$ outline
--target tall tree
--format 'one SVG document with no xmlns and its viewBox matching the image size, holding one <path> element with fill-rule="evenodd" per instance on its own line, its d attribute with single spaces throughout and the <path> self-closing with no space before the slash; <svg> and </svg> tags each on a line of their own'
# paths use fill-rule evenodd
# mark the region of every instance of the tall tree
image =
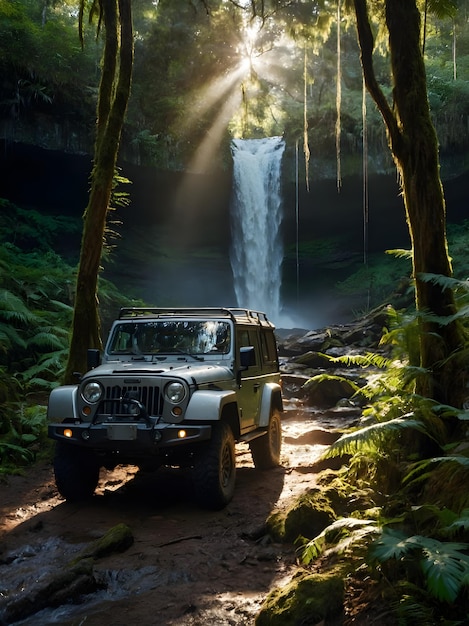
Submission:
<svg viewBox="0 0 469 626">
<path fill-rule="evenodd" d="M 102 348 L 97 294 L 98 278 L 102 253 L 107 214 L 110 202 L 121 134 L 130 93 L 133 59 L 133 35 L 131 5 L 131 0 L 96 0 L 93 4 L 99 11 L 99 20 L 105 31 L 105 43 L 103 53 L 97 110 L 96 136 L 94 154 L 94 164 L 91 177 L 91 187 L 88 204 L 84 214 L 84 223 L 77 279 L 70 351 L 65 374 L 65 382 L 74 382 L 74 372 L 86 372 L 87 348 Z"/>
<path fill-rule="evenodd" d="M 437 136 L 431 119 L 427 93 L 426 75 L 422 49 L 421 15 L 415 0 L 384 0 L 385 22 L 388 35 L 393 93 L 393 105 L 389 104 L 376 79 L 373 64 L 374 39 L 370 22 L 367 0 L 354 0 L 359 45 L 365 83 L 381 114 L 386 125 L 390 147 L 399 173 L 412 248 L 413 275 L 415 282 L 415 298 L 420 326 L 420 366 L 431 374 L 418 378 L 416 392 L 456 406 L 461 404 L 466 380 L 465 368 L 458 357 L 465 340 L 463 330 L 458 321 L 453 320 L 456 310 L 454 295 L 451 289 L 442 287 L 440 283 L 425 280 L 423 274 L 428 273 L 450 277 L 452 270 L 447 248 L 445 200 L 440 175 Z"/>
</svg>

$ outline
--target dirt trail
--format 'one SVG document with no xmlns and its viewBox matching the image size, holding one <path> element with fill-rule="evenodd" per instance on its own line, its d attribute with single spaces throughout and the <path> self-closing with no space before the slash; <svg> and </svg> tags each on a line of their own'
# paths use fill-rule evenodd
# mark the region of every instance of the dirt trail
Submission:
<svg viewBox="0 0 469 626">
<path fill-rule="evenodd" d="M 264 473 L 254 469 L 247 446 L 239 446 L 237 452 L 237 486 L 234 500 L 221 512 L 202 511 L 193 502 L 189 474 L 176 470 L 164 470 L 150 474 L 139 473 L 135 468 L 118 468 L 112 472 L 103 471 L 97 494 L 86 504 L 67 504 L 57 495 L 50 465 L 40 465 L 23 477 L 11 477 L 6 484 L 0 484 L 0 599 L 35 583 L 41 573 L 68 562 L 83 545 L 101 536 L 117 523 L 125 523 L 132 529 L 135 542 L 126 552 L 101 559 L 94 568 L 103 579 L 103 591 L 87 598 L 83 604 L 45 611 L 20 623 L 100 626 L 104 623 L 116 626 L 131 624 L 177 626 L 228 625 L 232 626 L 251 625 L 268 590 L 288 580 L 295 569 L 294 553 L 291 547 L 269 543 L 262 530 L 266 518 L 272 510 L 284 506 L 290 498 L 314 485 L 315 473 L 312 466 L 331 439 L 332 421 L 326 426 L 314 416 L 287 412 L 282 424 L 284 438 L 281 467 Z"/>
</svg>

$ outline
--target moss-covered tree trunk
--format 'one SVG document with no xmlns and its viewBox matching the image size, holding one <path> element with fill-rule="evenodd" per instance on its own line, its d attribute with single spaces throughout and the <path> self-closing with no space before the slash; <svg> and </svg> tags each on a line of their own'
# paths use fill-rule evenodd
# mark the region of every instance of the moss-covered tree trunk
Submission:
<svg viewBox="0 0 469 626">
<path fill-rule="evenodd" d="M 87 363 L 87 348 L 101 348 L 100 320 L 97 293 L 98 282 L 107 214 L 109 207 L 121 134 L 130 93 L 133 58 L 133 37 L 131 7 L 131 0 L 101 0 L 102 20 L 105 31 L 105 39 L 97 111 L 97 122 L 94 161 L 88 205 L 84 214 L 84 223 L 76 288 L 76 292 L 69 357 L 64 378 L 66 383 L 74 382 L 74 372 L 85 372 Z"/>
<path fill-rule="evenodd" d="M 444 403 L 459 405 L 464 394 L 465 369 L 457 355 L 465 341 L 463 331 L 458 322 L 441 323 L 437 320 L 431 320 L 431 315 L 447 319 L 456 313 L 456 309 L 453 291 L 422 279 L 423 272 L 451 277 L 452 271 L 447 247 L 445 202 L 439 169 L 438 143 L 435 130 L 431 120 L 427 94 L 426 75 L 421 45 L 421 16 L 415 0 L 385 0 L 385 16 L 389 39 L 393 92 L 393 107 L 389 105 L 375 78 L 372 57 L 374 42 L 369 20 L 366 0 L 354 0 L 362 65 L 366 84 L 381 113 L 387 128 L 390 146 L 400 176 L 407 221 L 412 244 L 413 275 L 415 281 L 416 307 L 420 317 L 420 366 L 431 374 L 418 377 L 416 392 Z"/>
</svg>

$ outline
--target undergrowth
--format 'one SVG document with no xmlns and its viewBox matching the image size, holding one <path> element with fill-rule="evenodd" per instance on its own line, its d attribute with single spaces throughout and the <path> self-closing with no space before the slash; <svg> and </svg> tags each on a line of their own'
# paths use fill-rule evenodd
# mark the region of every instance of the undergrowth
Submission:
<svg viewBox="0 0 469 626">
<path fill-rule="evenodd" d="M 54 244 L 68 231 L 75 232 L 80 226 L 60 217 L 44 216 L 33 210 L 24 210 L 0 198 L 0 449 L 0 477 L 17 472 L 50 449 L 46 423 L 46 405 L 49 392 L 60 383 L 65 367 L 69 344 L 69 332 L 72 316 L 76 267 L 53 251 Z M 113 317 L 120 306 L 134 304 L 107 281 L 100 279 L 99 286 L 102 319 L 106 320 Z"/>
<path fill-rule="evenodd" d="M 357 502 L 317 535 L 311 538 L 299 537 L 297 541 L 299 558 L 304 566 L 312 567 L 320 559 L 322 564 L 344 562 L 350 578 L 365 577 L 381 587 L 382 598 L 396 624 L 466 624 L 468 619 L 467 603 L 469 588 L 469 444 L 467 437 L 468 410 L 440 405 L 428 398 L 417 396 L 414 392 L 416 377 L 430 375 L 416 366 L 416 316 L 390 310 L 389 329 L 384 332 L 382 341 L 392 345 L 390 357 L 373 354 L 332 358 L 337 364 L 379 368 L 378 373 L 370 374 L 367 384 L 359 392 L 368 400 L 359 426 L 343 434 L 324 454 L 324 458 L 341 457 L 348 459 L 343 467 L 335 473 L 333 480 L 347 491 L 349 500 Z M 469 283 L 451 278 L 452 288 L 459 290 L 461 320 L 465 317 Z M 355 496 L 364 489 L 371 495 L 365 503 Z M 428 275 L 427 280 L 445 280 Z"/>
</svg>

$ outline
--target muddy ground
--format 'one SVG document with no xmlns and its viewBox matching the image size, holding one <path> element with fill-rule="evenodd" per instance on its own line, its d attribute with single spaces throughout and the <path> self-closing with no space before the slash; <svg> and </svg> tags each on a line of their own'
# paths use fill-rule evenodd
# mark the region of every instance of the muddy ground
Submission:
<svg viewBox="0 0 469 626">
<path fill-rule="evenodd" d="M 335 439 L 343 418 L 338 414 L 290 411 L 283 418 L 283 446 L 281 467 L 267 471 L 255 471 L 247 445 L 237 447 L 237 486 L 234 499 L 222 512 L 201 511 L 193 501 L 190 475 L 179 470 L 166 470 L 145 474 L 132 467 L 120 467 L 112 472 L 102 471 L 100 484 L 95 496 L 88 503 L 68 504 L 56 493 L 51 464 L 41 464 L 22 476 L 9 477 L 7 484 L 0 484 L 0 603 L 14 594 L 27 594 L 40 580 L 70 561 L 83 547 L 119 523 L 126 523 L 132 530 L 135 543 L 124 552 L 98 560 L 94 568 L 103 582 L 103 590 L 85 597 L 82 604 L 48 609 L 17 623 L 41 625 L 52 624 L 96 626 L 106 623 L 115 626 L 134 624 L 176 626 L 228 625 L 232 626 L 251 625 L 264 599 L 271 588 L 285 584 L 297 568 L 293 546 L 271 543 L 263 531 L 266 518 L 273 510 L 284 507 L 291 498 L 314 486 L 316 474 L 313 465 L 330 441 Z"/>
</svg>

